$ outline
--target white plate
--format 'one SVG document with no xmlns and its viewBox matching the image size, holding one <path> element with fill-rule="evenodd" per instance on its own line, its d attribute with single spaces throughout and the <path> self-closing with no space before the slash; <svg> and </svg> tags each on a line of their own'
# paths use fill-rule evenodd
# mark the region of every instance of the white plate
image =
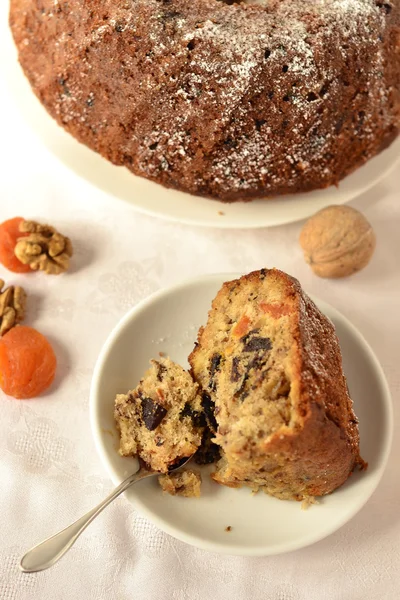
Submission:
<svg viewBox="0 0 400 600">
<path fill-rule="evenodd" d="M 238 203 L 230 205 L 163 188 L 157 184 L 132 175 L 127 169 L 115 166 L 84 146 L 80 144 L 53 121 L 34 95 L 17 62 L 17 53 L 7 26 L 7 16 L 8 2 L 2 2 L 0 9 L 0 67 L 4 74 L 14 102 L 18 107 L 25 120 L 54 154 L 77 174 L 111 195 L 129 202 L 138 210 L 144 213 L 187 224 L 225 228 L 256 228 L 279 225 L 307 218 L 320 209 L 331 204 L 343 204 L 373 186 L 393 168 L 400 155 L 400 138 L 392 146 L 341 182 L 339 188 L 333 187 L 319 191 L 267 201 L 258 200 L 251 203 Z"/>
<path fill-rule="evenodd" d="M 316 301 L 321 310 L 334 321 L 341 344 L 345 370 L 356 413 L 360 420 L 361 454 L 369 464 L 368 471 L 361 473 L 357 472 L 339 489 L 306 511 L 301 510 L 300 503 L 279 500 L 261 493 L 253 496 L 249 489 L 232 489 L 215 484 L 204 472 L 201 499 L 192 499 L 164 496 L 154 477 L 134 485 L 126 494 L 128 500 L 144 515 L 162 530 L 183 541 L 207 550 L 230 554 L 262 556 L 276 554 L 304 547 L 325 537 L 339 528 L 358 512 L 374 491 L 381 477 L 389 452 L 392 434 L 392 413 L 390 395 L 382 370 L 372 351 L 360 333 L 337 311 L 323 302 Z M 183 365 L 187 365 L 187 357 L 193 347 L 198 327 L 205 323 L 211 301 L 224 281 L 236 278 L 234 274 L 210 276 L 191 281 L 155 294 L 131 310 L 116 327 L 107 340 L 96 365 L 91 388 L 91 423 L 97 450 L 115 485 L 136 470 L 136 460 L 117 455 L 118 438 L 113 419 L 113 402 L 116 393 L 125 392 L 135 386 L 148 365 L 148 360 L 163 351 Z M 231 532 L 224 531 L 227 526 L 233 527 Z"/>
</svg>

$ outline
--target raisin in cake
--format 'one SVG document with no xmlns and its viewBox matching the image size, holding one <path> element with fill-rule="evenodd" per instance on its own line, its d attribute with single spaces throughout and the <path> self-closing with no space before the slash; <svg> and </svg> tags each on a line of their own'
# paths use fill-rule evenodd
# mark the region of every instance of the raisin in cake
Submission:
<svg viewBox="0 0 400 600">
<path fill-rule="evenodd" d="M 151 361 L 151 367 L 135 389 L 126 394 L 118 394 L 115 400 L 115 419 L 120 435 L 120 454 L 124 456 L 138 456 L 152 469 L 166 474 L 169 468 L 177 464 L 181 460 L 194 454 L 201 444 L 205 424 L 198 387 L 187 371 L 167 358 Z"/>
<path fill-rule="evenodd" d="M 281 271 L 264 269 L 224 284 L 213 302 L 206 327 L 200 330 L 196 346 L 189 359 L 194 377 L 203 389 L 203 401 L 214 408 L 215 442 L 220 446 L 222 455 L 213 478 L 219 483 L 233 487 L 247 485 L 255 489 L 262 488 L 268 493 L 283 499 L 301 500 L 329 493 L 345 482 L 357 464 L 361 465 L 358 428 L 342 367 L 340 347 L 332 324 L 306 295 L 296 280 Z"/>
<path fill-rule="evenodd" d="M 117 165 L 124 165 L 133 173 L 172 188 L 225 201 L 249 200 L 323 188 L 336 183 L 394 141 L 400 127 L 400 0 L 248 0 L 241 2 L 206 0 L 10 0 L 10 24 L 23 69 L 37 97 L 61 126 L 83 143 Z"/>
</svg>

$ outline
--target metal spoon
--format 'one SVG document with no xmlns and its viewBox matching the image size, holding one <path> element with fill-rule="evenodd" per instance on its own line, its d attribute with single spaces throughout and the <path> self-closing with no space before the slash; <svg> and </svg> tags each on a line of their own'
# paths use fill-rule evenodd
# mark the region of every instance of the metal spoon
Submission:
<svg viewBox="0 0 400 600">
<path fill-rule="evenodd" d="M 110 495 L 92 510 L 66 528 L 29 550 L 22 558 L 20 564 L 20 569 L 25 573 L 29 573 L 41 571 L 49 568 L 67 553 L 81 534 L 87 527 L 108 505 L 133 484 L 145 478 L 161 474 L 150 469 L 139 458 L 139 470 L 135 473 L 131 475 L 118 486 Z M 187 463 L 191 458 L 191 456 L 168 470 L 171 472 L 177 470 Z"/>
</svg>

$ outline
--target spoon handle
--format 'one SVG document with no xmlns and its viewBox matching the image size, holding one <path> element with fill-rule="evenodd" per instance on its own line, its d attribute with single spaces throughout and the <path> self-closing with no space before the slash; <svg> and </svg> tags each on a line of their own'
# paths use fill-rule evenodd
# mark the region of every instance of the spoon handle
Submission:
<svg viewBox="0 0 400 600">
<path fill-rule="evenodd" d="M 134 483 L 144 478 L 155 474 L 142 468 L 134 474 L 130 476 L 125 480 L 106 498 L 97 506 L 82 517 L 61 531 L 29 550 L 22 558 L 20 564 L 20 569 L 24 572 L 30 573 L 44 570 L 54 565 L 73 545 L 80 535 L 93 520 L 116 498 Z"/>
</svg>

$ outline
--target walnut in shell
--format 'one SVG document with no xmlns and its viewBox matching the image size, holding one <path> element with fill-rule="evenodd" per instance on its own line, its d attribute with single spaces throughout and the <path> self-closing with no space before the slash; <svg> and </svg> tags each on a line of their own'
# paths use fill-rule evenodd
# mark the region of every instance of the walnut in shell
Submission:
<svg viewBox="0 0 400 600">
<path fill-rule="evenodd" d="M 350 275 L 364 268 L 369 262 L 375 249 L 376 241 L 374 232 L 370 224 L 364 216 L 357 210 L 348 206 L 341 206 L 333 205 L 319 211 L 306 222 L 301 231 L 299 241 L 304 253 L 305 260 L 309 264 L 316 275 L 326 278 L 338 278 Z"/>
<path fill-rule="evenodd" d="M 28 233 L 29 235 L 19 238 L 14 251 L 16 256 L 23 264 L 27 264 L 34 270 L 41 270 L 49 274 L 59 274 L 69 269 L 70 258 L 73 254 L 73 249 L 70 239 L 57 232 L 54 227 L 47 225 L 43 225 L 33 221 L 23 221 L 19 228 L 22 233 Z"/>
<path fill-rule="evenodd" d="M 6 333 L 13 327 L 19 323 L 22 322 L 25 316 L 26 300 L 26 294 L 22 287 L 16 286 L 11 286 L 4 289 L 5 282 L 0 278 L 0 337 Z"/>
</svg>

